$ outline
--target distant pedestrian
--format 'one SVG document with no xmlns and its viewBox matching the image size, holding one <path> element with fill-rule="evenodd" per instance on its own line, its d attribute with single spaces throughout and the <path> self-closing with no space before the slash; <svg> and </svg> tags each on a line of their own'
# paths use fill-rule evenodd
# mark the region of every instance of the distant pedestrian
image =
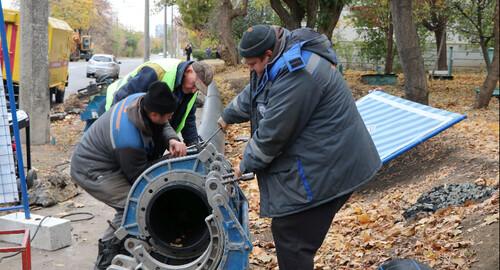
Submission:
<svg viewBox="0 0 500 270">
<path fill-rule="evenodd" d="M 221 58 L 221 54 L 220 47 L 219 45 L 215 50 L 216 50 L 215 55 L 217 59 L 220 59 Z"/>
<path fill-rule="evenodd" d="M 188 43 L 185 48 L 184 50 L 187 58 L 187 61 L 190 61 L 192 52 L 192 47 L 191 43 Z"/>
</svg>

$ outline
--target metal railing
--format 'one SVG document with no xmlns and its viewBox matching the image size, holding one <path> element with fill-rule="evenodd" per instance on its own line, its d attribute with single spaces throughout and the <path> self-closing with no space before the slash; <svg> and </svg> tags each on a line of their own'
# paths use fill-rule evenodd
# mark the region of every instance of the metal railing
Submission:
<svg viewBox="0 0 500 270">
<path fill-rule="evenodd" d="M 12 129 L 14 133 L 16 147 L 16 151 L 18 175 L 20 182 L 21 191 L 22 197 L 20 205 L 5 207 L 1 207 L 0 211 L 8 211 L 22 209 L 24 210 L 25 218 L 30 220 L 30 215 L 29 202 L 26 179 L 24 169 L 22 150 L 22 144 L 21 144 L 19 127 L 17 115 L 17 110 L 15 102 L 10 59 L 7 43 L 4 14 L 2 4 L 0 0 L 0 37 L 2 45 L 3 63 L 5 70 L 10 106 L 12 117 Z"/>
</svg>

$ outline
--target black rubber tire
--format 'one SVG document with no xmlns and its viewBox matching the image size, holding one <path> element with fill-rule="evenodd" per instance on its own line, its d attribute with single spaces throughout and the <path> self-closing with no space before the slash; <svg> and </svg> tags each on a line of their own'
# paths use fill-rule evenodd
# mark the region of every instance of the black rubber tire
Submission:
<svg viewBox="0 0 500 270">
<path fill-rule="evenodd" d="M 55 92 L 55 102 L 58 103 L 63 103 L 64 101 L 64 99 L 65 91 L 57 90 Z"/>
</svg>

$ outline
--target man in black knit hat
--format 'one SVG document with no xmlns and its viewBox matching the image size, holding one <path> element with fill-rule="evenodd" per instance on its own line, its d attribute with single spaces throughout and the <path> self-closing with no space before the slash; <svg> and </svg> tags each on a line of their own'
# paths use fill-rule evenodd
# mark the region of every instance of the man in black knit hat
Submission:
<svg viewBox="0 0 500 270">
<path fill-rule="evenodd" d="M 275 243 L 280 270 L 314 270 L 314 256 L 324 240 L 334 216 L 357 188 L 372 179 L 381 165 L 380 158 L 369 134 L 358 112 L 349 88 L 336 68 L 337 60 L 330 41 L 325 36 L 305 27 L 291 31 L 283 28 L 264 25 L 257 25 L 245 31 L 239 45 L 239 52 L 251 70 L 250 82 L 225 109 L 219 122 L 223 128 L 228 124 L 250 121 L 252 137 L 246 145 L 240 165 L 235 170 L 235 174 L 256 172 L 260 194 L 260 215 L 272 218 L 271 229 Z"/>
<path fill-rule="evenodd" d="M 169 121 L 177 107 L 177 102 L 166 83 L 158 81 L 150 85 L 147 93 L 140 93 L 131 95 L 120 101 L 98 119 L 84 135 L 73 154 L 71 162 L 71 173 L 72 179 L 92 196 L 114 208 L 116 212 L 112 224 L 99 241 L 99 253 L 94 269 L 106 269 L 110 264 L 114 256 L 124 252 L 123 241 L 118 240 L 114 235 L 114 229 L 120 226 L 127 197 L 131 187 L 140 174 L 161 158 L 167 149 L 172 157 L 186 156 L 186 145 L 179 140 L 174 129 L 170 126 Z"/>
</svg>

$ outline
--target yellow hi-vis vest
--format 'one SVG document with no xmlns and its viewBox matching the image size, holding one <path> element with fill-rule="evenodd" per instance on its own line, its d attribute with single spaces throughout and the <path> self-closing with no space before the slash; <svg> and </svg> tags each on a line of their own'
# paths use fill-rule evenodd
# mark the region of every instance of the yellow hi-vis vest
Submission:
<svg viewBox="0 0 500 270">
<path fill-rule="evenodd" d="M 174 91 L 177 71 L 177 66 L 184 60 L 169 58 L 163 58 L 161 59 L 149 61 L 140 65 L 133 71 L 128 74 L 124 77 L 114 82 L 108 86 L 106 96 L 106 101 L 105 110 L 108 111 L 112 104 L 115 94 L 121 87 L 127 83 L 129 79 L 135 76 L 143 67 L 147 66 L 153 69 L 157 73 L 157 78 L 161 78 L 161 81 L 165 82 L 168 86 L 171 91 Z M 196 92 L 192 97 L 188 103 L 186 110 L 183 117 L 176 130 L 177 133 L 181 132 L 185 125 L 185 122 L 190 112 L 193 107 L 197 96 Z"/>
</svg>

